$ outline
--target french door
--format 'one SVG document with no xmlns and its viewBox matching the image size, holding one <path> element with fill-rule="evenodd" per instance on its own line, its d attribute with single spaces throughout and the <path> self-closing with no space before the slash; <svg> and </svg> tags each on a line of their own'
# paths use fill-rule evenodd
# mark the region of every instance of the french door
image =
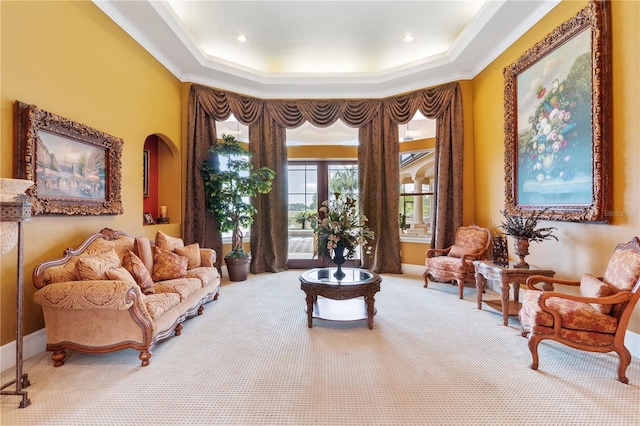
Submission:
<svg viewBox="0 0 640 426">
<path fill-rule="evenodd" d="M 327 266 L 327 261 L 317 257 L 314 230 L 317 224 L 318 210 L 323 201 L 333 198 L 333 193 L 337 192 L 358 199 L 358 174 L 357 161 L 290 161 L 288 165 L 288 206 L 289 240 L 288 267 L 294 269 L 298 268 L 303 269 Z M 361 260 L 357 259 L 346 262 L 345 266 L 359 266 Z"/>
</svg>

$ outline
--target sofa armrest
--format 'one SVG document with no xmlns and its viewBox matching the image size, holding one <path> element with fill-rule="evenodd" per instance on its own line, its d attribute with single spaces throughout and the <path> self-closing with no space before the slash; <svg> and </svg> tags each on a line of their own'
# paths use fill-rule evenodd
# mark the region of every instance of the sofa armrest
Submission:
<svg viewBox="0 0 640 426">
<path fill-rule="evenodd" d="M 40 305 L 62 309 L 96 309 L 127 310 L 134 304 L 136 299 L 140 299 L 142 294 L 139 288 L 125 281 L 104 280 L 96 281 L 69 281 L 50 284 L 39 290 L 34 295 L 34 301 Z"/>
<path fill-rule="evenodd" d="M 217 255 L 215 250 L 208 248 L 200 248 L 201 264 L 201 266 L 206 267 L 214 267 L 217 259 Z"/>
</svg>

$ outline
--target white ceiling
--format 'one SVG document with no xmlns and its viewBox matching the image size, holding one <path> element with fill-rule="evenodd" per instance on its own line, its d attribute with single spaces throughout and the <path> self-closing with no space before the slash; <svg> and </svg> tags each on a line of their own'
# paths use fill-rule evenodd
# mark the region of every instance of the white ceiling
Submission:
<svg viewBox="0 0 640 426">
<path fill-rule="evenodd" d="M 471 79 L 556 5 L 560 0 L 334 1 L 295 1 L 93 0 L 97 5 L 181 81 L 192 82 L 261 98 L 381 98 L 457 80 Z M 339 122 L 330 127 L 322 129 L 307 124 L 287 132 L 288 144 L 357 144 L 357 131 Z M 400 126 L 400 137 L 417 139 L 435 136 L 434 122 L 418 116 L 408 127 Z M 248 130 L 234 122 L 226 126 L 220 125 L 219 133 L 231 133 L 242 139 Z M 247 37 L 246 43 L 236 40 L 241 33 Z M 413 35 L 413 41 L 407 42 L 402 39 L 407 34 Z"/>
</svg>

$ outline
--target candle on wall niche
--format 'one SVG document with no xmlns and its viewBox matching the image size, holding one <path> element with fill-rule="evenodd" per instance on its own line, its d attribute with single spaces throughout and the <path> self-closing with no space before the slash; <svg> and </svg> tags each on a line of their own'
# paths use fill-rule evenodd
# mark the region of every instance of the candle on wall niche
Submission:
<svg viewBox="0 0 640 426">
<path fill-rule="evenodd" d="M 160 217 L 162 218 L 166 218 L 167 216 L 167 206 L 160 206 Z"/>
</svg>

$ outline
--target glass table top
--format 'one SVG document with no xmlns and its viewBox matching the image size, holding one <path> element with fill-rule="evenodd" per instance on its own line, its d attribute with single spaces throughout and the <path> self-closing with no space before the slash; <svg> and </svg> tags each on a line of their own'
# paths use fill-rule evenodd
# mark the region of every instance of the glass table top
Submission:
<svg viewBox="0 0 640 426">
<path fill-rule="evenodd" d="M 318 268 L 303 272 L 301 276 L 306 282 L 325 283 L 334 283 L 343 285 L 356 284 L 362 284 L 374 280 L 374 274 L 371 272 L 363 269 L 351 268 L 342 268 L 344 276 L 340 281 L 333 275 L 337 271 L 337 267 L 331 267 L 329 268 Z"/>
</svg>

